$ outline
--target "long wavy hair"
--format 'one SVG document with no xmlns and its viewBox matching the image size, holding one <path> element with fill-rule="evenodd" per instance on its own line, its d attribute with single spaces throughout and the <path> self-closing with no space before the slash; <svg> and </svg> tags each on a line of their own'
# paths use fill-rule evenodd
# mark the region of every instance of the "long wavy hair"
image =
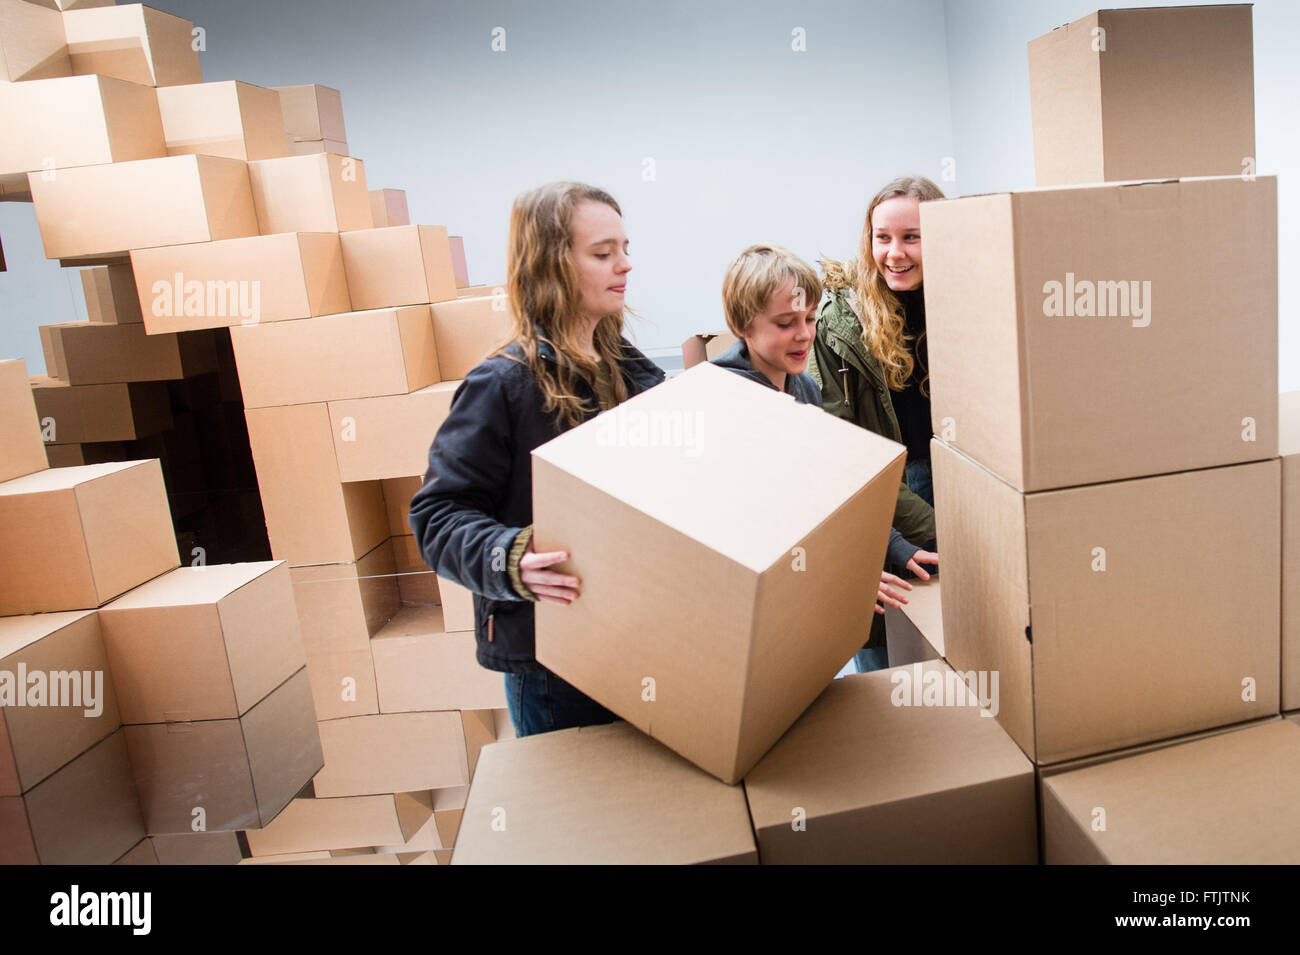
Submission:
<svg viewBox="0 0 1300 955">
<path fill-rule="evenodd" d="M 592 410 L 574 390 L 578 376 L 594 386 L 598 366 L 583 350 L 578 339 L 582 320 L 580 283 L 573 258 L 571 224 L 574 208 L 582 201 L 605 203 L 621 216 L 621 209 L 613 197 L 601 189 L 579 182 L 552 182 L 521 194 L 513 202 L 509 231 L 507 269 L 507 292 L 513 318 L 513 340 L 521 345 L 526 361 L 543 394 L 543 412 L 556 414 L 566 430 L 582 422 Z M 601 317 L 593 333 L 593 346 L 610 369 L 616 400 L 620 403 L 627 398 L 627 388 L 618 366 L 624 355 L 622 340 L 624 316 L 622 311 Z M 538 344 L 543 338 L 551 344 L 557 358 L 553 365 L 539 355 Z"/>
<path fill-rule="evenodd" d="M 894 179 L 883 187 L 873 198 L 868 207 L 861 236 L 853 283 L 864 345 L 880 362 L 889 388 L 896 391 L 903 389 L 914 371 L 915 361 L 908 348 L 903 307 L 877 267 L 873 253 L 873 234 L 872 217 L 876 207 L 888 199 L 906 197 L 927 201 L 946 198 L 938 186 L 926 177 L 906 176 Z M 928 369 L 921 384 L 922 391 L 928 393 Z"/>
</svg>

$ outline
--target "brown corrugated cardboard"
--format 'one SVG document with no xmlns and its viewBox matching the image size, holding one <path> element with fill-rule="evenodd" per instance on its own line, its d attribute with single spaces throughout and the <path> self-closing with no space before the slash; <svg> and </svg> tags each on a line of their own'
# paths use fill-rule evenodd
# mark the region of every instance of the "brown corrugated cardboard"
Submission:
<svg viewBox="0 0 1300 955">
<path fill-rule="evenodd" d="M 181 567 L 147 582 L 104 606 L 99 612 L 111 669 L 122 686 L 119 696 L 123 724 L 217 720 L 242 716 L 307 663 L 287 566 L 279 561 Z"/>
<path fill-rule="evenodd" d="M 67 370 L 62 348 L 60 331 L 63 323 L 57 323 L 38 326 L 38 332 L 41 342 L 43 357 L 48 373 L 56 378 L 66 378 Z"/>
<path fill-rule="evenodd" d="M 369 647 L 357 650 L 306 655 L 307 665 L 318 720 L 329 720 L 380 713 L 372 655 Z"/>
<path fill-rule="evenodd" d="M 284 124 L 289 140 L 293 142 L 323 140 L 327 139 L 345 141 L 347 137 L 341 103 L 341 95 L 338 90 L 319 85 L 274 87 L 280 98 Z"/>
<path fill-rule="evenodd" d="M 1279 445 L 1282 476 L 1282 710 L 1300 709 L 1300 391 L 1279 395 Z"/>
<path fill-rule="evenodd" d="M 1277 303 L 1276 179 L 1220 178 L 1041 190 L 922 203 L 921 222 L 926 238 L 926 303 L 934 433 L 1022 490 L 1033 491 L 1266 459 L 1276 455 Z M 1061 229 L 1060 223 L 1088 223 L 1088 228 Z"/>
<path fill-rule="evenodd" d="M 167 865 L 234 865 L 240 863 L 241 855 L 238 838 L 234 832 L 193 832 L 184 834 L 149 836 L 160 864 Z"/>
<path fill-rule="evenodd" d="M 18 359 L 0 360 L 0 482 L 42 470 L 46 467 L 40 422 L 28 377 L 25 361 Z"/>
<path fill-rule="evenodd" d="M 128 441 L 170 430 L 174 424 L 167 389 L 162 381 L 146 381 L 89 385 L 71 385 L 65 380 L 53 379 L 48 376 L 32 376 L 30 386 L 43 432 L 54 443 L 65 444 Z"/>
<path fill-rule="evenodd" d="M 1279 707 L 1279 464 L 1273 461 L 1025 495 L 936 439 L 931 444 L 939 536 L 943 543 L 942 601 L 946 658 L 957 670 L 999 672 L 1001 701 L 997 719 L 1024 751 L 1041 765 L 1276 714 Z M 1232 602 L 1222 600 L 1219 564 L 1210 554 L 1251 553 L 1253 571 L 1235 584 Z"/>
<path fill-rule="evenodd" d="M 427 792 L 420 792 L 333 798 L 294 799 L 266 828 L 249 830 L 246 834 L 250 849 L 255 857 L 329 849 L 367 848 L 394 843 L 404 843 L 432 818 L 432 796 Z"/>
<path fill-rule="evenodd" d="M 1044 775 L 1042 782 L 1044 850 L 1047 864 L 1223 865 L 1296 864 L 1300 856 L 1300 727 L 1287 720 L 1278 720 L 1068 772 Z"/>
<path fill-rule="evenodd" d="M 197 336 L 149 335 L 143 323 L 116 325 L 83 322 L 66 322 L 47 326 L 61 367 L 56 374 L 72 385 L 89 385 L 122 382 L 139 382 L 172 380 L 215 370 L 215 356 L 211 351 L 211 342 Z"/>
<path fill-rule="evenodd" d="M 496 285 L 483 285 L 469 286 L 458 290 L 458 298 L 462 299 L 469 298 L 478 298 L 505 295 L 504 283 L 500 283 Z"/>
<path fill-rule="evenodd" d="M 232 327 L 230 333 L 246 409 L 408 393 L 438 382 L 438 365 L 428 304 L 398 308 L 361 311 L 265 325 Z"/>
<path fill-rule="evenodd" d="M 413 535 L 405 534 L 391 538 L 398 578 L 398 585 L 402 606 L 426 606 L 444 603 L 440 594 L 440 584 L 434 572 L 425 564 Z M 470 628 L 463 625 L 463 616 L 455 617 L 456 606 L 452 605 L 454 627 L 448 627 L 446 614 L 449 608 L 444 605 L 444 628 L 450 632 L 455 630 L 472 629 L 472 604 L 469 609 Z"/>
<path fill-rule="evenodd" d="M 56 445 L 50 444 L 45 447 L 49 467 L 67 467 L 80 466 L 86 464 L 84 452 L 81 444 Z"/>
<path fill-rule="evenodd" d="M 468 271 L 463 236 L 449 236 L 449 242 L 451 247 L 453 266 L 458 290 L 469 287 Z"/>
<path fill-rule="evenodd" d="M 369 650 L 370 637 L 381 629 L 401 608 L 392 549 L 385 540 L 355 562 L 295 567 L 290 571 L 306 649 L 309 655 Z"/>
<path fill-rule="evenodd" d="M 312 141 L 293 141 L 288 144 L 288 155 L 295 156 L 322 154 L 332 154 L 338 156 L 349 156 L 350 152 L 346 141 L 338 140 L 316 140 Z"/>
<path fill-rule="evenodd" d="M 0 617 L 0 738 L 0 795 L 16 795 L 29 790 L 120 726 L 117 696 L 109 671 L 98 616 L 91 611 Z"/>
<path fill-rule="evenodd" d="M 447 632 L 470 631 L 475 629 L 474 621 L 473 594 L 467 589 L 447 578 L 438 578 L 437 583 L 443 615 L 444 628 Z"/>
<path fill-rule="evenodd" d="M 124 727 L 134 778 L 149 835 L 190 833 L 201 824 L 209 831 L 227 831 L 262 827 L 268 824 L 324 765 L 305 667 L 278 687 L 239 719 L 132 725 Z"/>
<path fill-rule="evenodd" d="M 0 615 L 94 608 L 149 579 L 178 566 L 179 558 L 158 461 L 148 460 L 45 470 L 0 483 Z"/>
<path fill-rule="evenodd" d="M 442 788 L 433 792 L 433 815 L 442 846 L 449 848 L 454 847 L 469 792 L 469 786 Z"/>
<path fill-rule="evenodd" d="M 158 865 L 159 861 L 152 844 L 146 836 L 138 844 L 113 863 L 115 865 Z"/>
<path fill-rule="evenodd" d="M 83 260 L 126 255 L 131 249 L 209 241 L 259 234 L 246 163 L 236 160 L 205 156 L 176 156 L 62 170 L 48 182 L 40 173 L 28 177 L 46 256 L 63 260 Z"/>
<path fill-rule="evenodd" d="M 496 741 L 496 714 L 505 711 L 504 707 L 497 709 L 461 710 L 469 774 L 472 781 L 482 747 Z"/>
<path fill-rule="evenodd" d="M 453 864 L 642 864 L 755 863 L 757 855 L 742 787 L 722 784 L 624 722 L 545 733 L 485 747 L 465 807 L 452 860 Z"/>
<path fill-rule="evenodd" d="M 0 144 L 0 179 L 9 184 L 26 185 L 26 173 L 32 172 L 53 178 L 55 171 L 72 167 L 153 158 L 167 155 L 153 88 L 102 76 L 77 76 L 0 85 L 0 124 L 7 132 Z"/>
<path fill-rule="evenodd" d="M 457 296 L 457 284 L 446 227 L 405 225 L 386 228 L 366 228 L 340 235 L 344 263 L 353 308 L 359 310 L 455 300 Z"/>
<path fill-rule="evenodd" d="M 693 335 L 682 343 L 682 352 L 684 368 L 688 369 L 696 365 L 712 359 L 720 355 L 738 339 L 728 331 L 722 330 L 717 332 Z"/>
<path fill-rule="evenodd" d="M 1184 176 L 1237 175 L 1255 170 L 1252 13 L 1250 4 L 1100 10 L 1028 42 L 1029 70 L 1037 186 Z"/>
<path fill-rule="evenodd" d="M 22 0 L 0 0 L 0 81 L 29 81 L 72 75 L 72 66 L 68 54 L 61 14 Z"/>
<path fill-rule="evenodd" d="M 469 780 L 463 731 L 459 711 L 388 714 L 326 721 L 318 724 L 326 767 L 313 779 L 317 797 L 378 794 L 396 792 L 411 792 L 466 784 Z"/>
<path fill-rule="evenodd" d="M 350 311 L 351 307 L 337 233 L 288 233 L 163 248 L 135 250 L 131 254 L 136 283 L 132 292 L 144 306 L 144 321 L 150 334 L 281 321 Z"/>
<path fill-rule="evenodd" d="M 389 189 L 373 189 L 368 192 L 374 228 L 384 228 L 394 226 L 402 226 L 410 224 L 406 193 L 404 190 Z"/>
<path fill-rule="evenodd" d="M 242 865 L 270 865 L 293 864 L 305 864 L 311 861 L 320 860 L 328 860 L 330 856 L 328 850 L 318 850 L 313 852 L 303 853 L 290 853 L 273 855 L 256 858 L 244 858 L 237 864 Z"/>
<path fill-rule="evenodd" d="M 745 778 L 745 790 L 763 864 L 1036 864 L 1038 856 L 1034 767 L 982 707 L 980 698 L 941 660 L 836 679 Z"/>
<path fill-rule="evenodd" d="M 272 556 L 296 566 L 351 562 L 359 559 L 387 540 L 387 519 L 381 485 L 377 482 L 341 483 L 338 477 L 325 403 L 251 409 L 245 412 Z"/>
<path fill-rule="evenodd" d="M 389 522 L 390 534 L 395 537 L 412 535 L 409 523 L 410 501 L 422 485 L 422 478 L 418 476 L 407 476 L 382 480 Z"/>
<path fill-rule="evenodd" d="M 134 790 L 122 731 L 118 729 L 22 796 L 0 798 L 0 864 L 85 865 L 109 865 L 137 844 L 144 835 L 140 805 Z"/>
<path fill-rule="evenodd" d="M 569 605 L 537 604 L 537 660 L 594 699 L 726 782 L 739 780 L 808 706 L 862 644 L 873 616 L 875 589 L 863 586 L 881 567 L 905 455 L 902 446 L 706 362 L 635 397 L 533 451 L 534 548 L 539 552 L 566 550 L 572 558 L 555 569 L 581 578 L 581 596 Z M 804 489 L 773 509 L 770 496 L 774 484 Z M 644 640 L 645 620 L 655 620 L 656 640 Z M 666 485 L 691 489 L 688 495 L 664 495 Z"/>
<path fill-rule="evenodd" d="M 76 74 L 103 74 L 150 86 L 169 86 L 202 82 L 202 73 L 192 34 L 194 27 L 192 22 L 140 4 L 131 4 L 64 11 L 63 19 L 72 71 Z"/>
<path fill-rule="evenodd" d="M 130 264 L 90 267 L 81 271 L 89 322 L 101 324 L 124 324 L 141 323 L 143 319 L 134 275 Z"/>
<path fill-rule="evenodd" d="M 312 154 L 248 162 L 249 177 L 261 235 L 289 232 L 339 232 L 358 229 L 372 229 L 372 223 L 363 160 L 333 154 Z"/>
<path fill-rule="evenodd" d="M 513 334 L 513 324 L 506 297 L 503 295 L 443 302 L 431 305 L 434 333 L 437 346 L 440 380 L 447 381 L 463 379 L 472 368 L 495 351 L 509 342 Z"/>
<path fill-rule="evenodd" d="M 373 637 L 371 644 L 381 713 L 390 713 L 456 709 L 467 710 L 505 708 L 506 701 L 502 674 L 479 666 L 475 657 L 476 643 L 472 632 L 447 632 L 443 628 L 442 607 L 404 607 Z"/>
<path fill-rule="evenodd" d="M 435 433 L 449 414 L 452 398 L 462 381 L 449 381 L 436 383 L 406 394 L 328 402 L 335 450 L 340 478 L 345 481 L 361 481 L 408 477 L 423 474 L 428 466 L 428 455 Z"/>
<path fill-rule="evenodd" d="M 196 154 L 225 157 L 247 161 L 285 157 L 288 151 L 279 96 L 272 90 L 236 81 L 161 87 L 156 92 L 168 155 Z"/>
<path fill-rule="evenodd" d="M 905 592 L 908 602 L 902 609 L 888 607 L 885 617 L 890 667 L 921 661 L 942 658 L 944 650 L 940 590 L 940 579 L 933 575 L 930 581 L 910 580 L 913 590 Z"/>
</svg>

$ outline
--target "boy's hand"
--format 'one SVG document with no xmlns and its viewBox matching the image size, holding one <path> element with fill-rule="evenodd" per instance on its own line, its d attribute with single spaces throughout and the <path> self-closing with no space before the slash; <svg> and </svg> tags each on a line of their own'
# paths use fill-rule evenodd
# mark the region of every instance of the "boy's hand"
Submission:
<svg viewBox="0 0 1300 955">
<path fill-rule="evenodd" d="M 918 550 L 905 567 L 923 581 L 928 581 L 933 576 L 919 565 L 924 564 L 937 565 L 939 558 L 937 553 L 923 550 Z"/>
<path fill-rule="evenodd" d="M 878 601 L 875 606 L 875 613 L 884 615 L 885 611 L 884 604 L 899 608 L 908 602 L 903 594 L 893 589 L 892 584 L 909 590 L 913 589 L 910 583 L 892 574 L 882 571 L 878 591 Z"/>
<path fill-rule="evenodd" d="M 544 569 L 569 559 L 569 554 L 563 551 L 536 553 L 530 541 L 519 563 L 520 579 L 529 590 L 541 600 L 567 605 L 579 596 L 580 578 L 555 572 Z"/>
</svg>

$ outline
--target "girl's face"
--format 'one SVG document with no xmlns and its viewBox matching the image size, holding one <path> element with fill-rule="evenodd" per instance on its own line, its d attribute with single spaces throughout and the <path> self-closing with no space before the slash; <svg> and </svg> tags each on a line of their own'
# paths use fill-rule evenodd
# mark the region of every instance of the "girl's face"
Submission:
<svg viewBox="0 0 1300 955">
<path fill-rule="evenodd" d="M 755 367 L 771 378 L 776 374 L 796 375 L 805 371 L 816 328 L 816 314 L 818 301 L 808 301 L 803 289 L 791 278 L 773 293 L 766 307 L 751 320 L 744 339 Z"/>
<path fill-rule="evenodd" d="M 914 290 L 922 285 L 922 255 L 919 219 L 919 200 L 911 197 L 894 197 L 878 204 L 872 212 L 872 247 L 875 264 L 891 290 L 897 292 Z"/>
<path fill-rule="evenodd" d="M 620 215 L 610 206 L 600 202 L 582 201 L 574 207 L 570 224 L 572 260 L 578 275 L 584 317 L 593 322 L 604 316 L 623 312 L 626 287 L 626 275 L 632 269 L 628 254 L 628 242 Z"/>
</svg>

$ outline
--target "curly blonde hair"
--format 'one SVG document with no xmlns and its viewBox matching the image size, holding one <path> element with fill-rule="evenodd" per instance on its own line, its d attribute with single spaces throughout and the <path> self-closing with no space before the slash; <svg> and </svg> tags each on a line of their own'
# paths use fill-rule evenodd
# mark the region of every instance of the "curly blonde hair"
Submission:
<svg viewBox="0 0 1300 955">
<path fill-rule="evenodd" d="M 571 253 L 573 209 L 582 201 L 605 203 L 621 216 L 621 210 L 614 198 L 601 189 L 579 182 L 552 182 L 519 195 L 514 201 L 510 221 L 507 266 L 507 291 L 514 322 L 513 339 L 521 345 L 527 363 L 543 394 L 543 412 L 557 414 L 564 428 L 574 427 L 585 419 L 588 409 L 574 388 L 578 376 L 593 384 L 597 377 L 597 365 L 584 351 L 580 342 L 581 290 Z M 593 333 L 593 347 L 614 373 L 611 377 L 618 403 L 628 398 L 626 384 L 617 368 L 624 355 L 622 337 L 624 318 L 622 311 L 601 317 Z M 553 367 L 539 355 L 538 344 L 544 337 L 555 350 L 556 362 Z"/>
</svg>

